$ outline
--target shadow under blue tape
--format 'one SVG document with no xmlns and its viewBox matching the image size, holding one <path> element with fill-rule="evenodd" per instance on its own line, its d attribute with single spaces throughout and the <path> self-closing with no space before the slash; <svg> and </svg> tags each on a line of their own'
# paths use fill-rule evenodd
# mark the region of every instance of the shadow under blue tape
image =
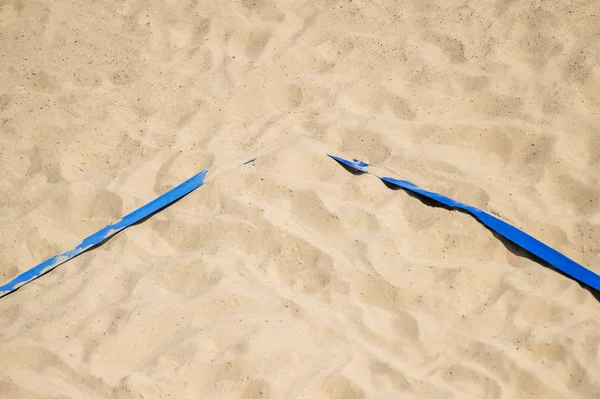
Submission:
<svg viewBox="0 0 600 399">
<path fill-rule="evenodd" d="M 378 177 L 386 184 L 403 189 L 436 202 L 450 208 L 460 210 L 472 215 L 492 231 L 549 264 L 567 276 L 596 290 L 600 291 L 600 276 L 519 229 L 480 209 L 457 201 L 443 195 L 425 190 L 408 181 L 387 177 Z M 359 173 L 368 173 L 367 164 L 356 159 L 348 160 L 327 154 L 332 158 L 344 166 Z"/>
<path fill-rule="evenodd" d="M 105 242 L 119 232 L 132 225 L 140 222 L 182 198 L 197 188 L 204 184 L 205 177 L 209 170 L 208 169 L 199 173 L 152 201 L 125 216 L 119 221 L 104 228 L 84 239 L 80 244 L 70 251 L 57 255 L 22 273 L 0 287 L 0 298 L 16 290 L 22 286 L 32 281 L 69 260 Z"/>
</svg>

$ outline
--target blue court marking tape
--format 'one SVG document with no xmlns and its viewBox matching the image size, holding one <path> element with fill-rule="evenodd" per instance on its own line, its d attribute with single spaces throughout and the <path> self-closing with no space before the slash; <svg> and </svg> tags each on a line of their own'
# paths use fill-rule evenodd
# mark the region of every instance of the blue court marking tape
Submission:
<svg viewBox="0 0 600 399">
<path fill-rule="evenodd" d="M 70 251 L 57 255 L 22 273 L 0 287 L 0 298 L 14 291 L 24 285 L 34 280 L 69 260 L 102 243 L 122 230 L 148 217 L 176 201 L 194 190 L 204 184 L 204 181 L 209 169 L 206 169 L 152 201 L 125 216 L 119 221 L 104 228 L 84 239 L 80 244 Z"/>
<path fill-rule="evenodd" d="M 518 246 L 536 256 L 572 278 L 588 286 L 600 291 L 600 276 L 592 271 L 574 261 L 519 229 L 482 210 L 455 200 L 440 194 L 422 189 L 409 181 L 377 176 L 384 182 L 433 200 L 452 208 L 464 210 L 476 218 L 491 230 L 504 237 Z M 348 160 L 328 154 L 331 158 L 352 169 L 365 173 L 370 173 L 367 168 L 368 164 L 355 159 Z"/>
<path fill-rule="evenodd" d="M 567 275 L 580 282 L 600 291 L 600 276 L 517 228 L 480 209 L 461 203 L 443 195 L 422 189 L 409 181 L 377 176 L 383 181 L 387 183 L 431 199 L 452 208 L 461 209 L 469 213 L 490 229 L 527 251 L 533 254 Z M 156 199 L 125 216 L 121 220 L 102 229 L 86 238 L 72 250 L 53 257 L 19 275 L 0 287 L 0 297 L 7 295 L 71 259 L 101 244 L 122 230 L 152 215 L 203 185 L 208 169 L 199 173 Z M 328 154 L 331 158 L 352 169 L 365 173 L 373 174 L 368 171 L 369 164 L 356 159 L 348 160 Z M 254 162 L 257 158 L 252 158 L 241 165 Z"/>
</svg>

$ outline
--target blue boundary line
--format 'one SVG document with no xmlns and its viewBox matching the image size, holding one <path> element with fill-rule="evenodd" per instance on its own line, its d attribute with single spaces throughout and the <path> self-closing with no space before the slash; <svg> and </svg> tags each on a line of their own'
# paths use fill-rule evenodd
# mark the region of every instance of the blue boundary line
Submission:
<svg viewBox="0 0 600 399">
<path fill-rule="evenodd" d="M 118 221 L 105 227 L 86 238 L 78 245 L 74 249 L 55 256 L 20 274 L 5 284 L 0 287 L 0 297 L 7 295 L 28 283 L 51 271 L 60 265 L 77 256 L 101 244 L 122 230 L 148 217 L 164 208 L 183 197 L 204 184 L 205 178 L 209 168 L 199 173 L 162 195 L 147 204 L 128 214 Z"/>
<path fill-rule="evenodd" d="M 448 207 L 465 211 L 473 216 L 490 229 L 523 249 L 536 256 L 575 280 L 588 286 L 600 291 L 600 276 L 519 229 L 480 209 L 460 202 L 440 194 L 425 190 L 410 182 L 389 177 L 378 177 L 384 182 L 433 200 Z M 348 160 L 328 154 L 333 159 L 350 168 L 363 173 L 368 173 L 368 164 L 355 159 Z"/>
<path fill-rule="evenodd" d="M 71 250 L 55 256 L 20 274 L 5 284 L 0 287 L 0 298 L 13 292 L 24 285 L 36 279 L 52 270 L 71 259 L 87 251 L 96 247 L 126 228 L 141 221 L 166 207 L 185 196 L 204 184 L 209 168 L 199 173 L 162 195 L 147 204 L 128 214 L 119 221 L 107 226 L 86 238 L 81 243 Z M 258 158 L 254 157 L 240 165 L 246 165 L 255 161 Z"/>
<path fill-rule="evenodd" d="M 573 279 L 588 286 L 600 291 L 600 276 L 519 229 L 480 209 L 460 202 L 440 194 L 425 190 L 408 181 L 387 177 L 376 176 L 384 182 L 433 200 L 450 208 L 462 210 L 472 215 L 488 228 L 551 265 Z M 71 259 L 101 244 L 122 230 L 141 221 L 168 206 L 203 185 L 209 168 L 199 173 L 147 204 L 128 214 L 117 222 L 109 225 L 86 238 L 73 249 L 53 257 L 22 273 L 0 287 L 0 297 L 10 294 L 19 288 L 47 273 Z M 369 164 L 355 159 L 349 160 L 328 154 L 328 156 L 345 166 L 362 173 L 369 173 L 368 168 Z M 257 160 L 253 158 L 241 164 L 245 165 Z"/>
</svg>

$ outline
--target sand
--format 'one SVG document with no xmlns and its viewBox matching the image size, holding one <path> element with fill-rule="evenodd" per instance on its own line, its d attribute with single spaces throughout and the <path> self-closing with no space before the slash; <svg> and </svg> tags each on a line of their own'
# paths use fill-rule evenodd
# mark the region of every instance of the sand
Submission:
<svg viewBox="0 0 600 399">
<path fill-rule="evenodd" d="M 390 190 L 372 175 L 353 176 L 324 154 L 329 153 L 370 162 L 398 177 L 494 213 L 600 273 L 600 2 L 591 1 L 278 1 L 7 1 L 0 2 L 0 279 L 4 282 L 53 255 L 73 248 L 80 240 L 210 166 L 206 185 L 150 219 L 117 235 L 104 245 L 69 262 L 0 301 L 0 398 L 27 398 L 592 398 L 600 393 L 600 304 L 593 293 L 499 240 L 470 216 L 431 206 L 403 192 Z M 238 166 L 254 156 L 255 163 Z"/>
</svg>

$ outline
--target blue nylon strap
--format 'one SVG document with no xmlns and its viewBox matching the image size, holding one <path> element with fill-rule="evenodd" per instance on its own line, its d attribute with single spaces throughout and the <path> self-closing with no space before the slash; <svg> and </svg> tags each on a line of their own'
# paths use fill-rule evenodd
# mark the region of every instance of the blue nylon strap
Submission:
<svg viewBox="0 0 600 399">
<path fill-rule="evenodd" d="M 94 247 L 102 243 L 122 230 L 138 222 L 171 204 L 189 193 L 204 184 L 204 182 L 208 169 L 199 173 L 152 201 L 125 216 L 119 221 L 113 224 L 107 226 L 86 238 L 77 246 L 71 250 L 53 257 L 28 270 L 17 276 L 7 283 L 0 287 L 0 298 L 14 291 L 20 287 L 32 281 L 69 260 Z"/>
<path fill-rule="evenodd" d="M 464 210 L 472 215 L 491 230 L 504 237 L 518 246 L 536 256 L 574 279 L 595 289 L 600 291 L 600 276 L 517 228 L 478 208 L 459 202 L 440 194 L 422 189 L 409 181 L 386 177 L 378 176 L 382 181 L 428 198 L 452 208 Z M 367 168 L 369 164 L 356 160 L 348 160 L 331 155 L 328 156 L 350 168 L 365 173 L 369 173 Z"/>
</svg>

